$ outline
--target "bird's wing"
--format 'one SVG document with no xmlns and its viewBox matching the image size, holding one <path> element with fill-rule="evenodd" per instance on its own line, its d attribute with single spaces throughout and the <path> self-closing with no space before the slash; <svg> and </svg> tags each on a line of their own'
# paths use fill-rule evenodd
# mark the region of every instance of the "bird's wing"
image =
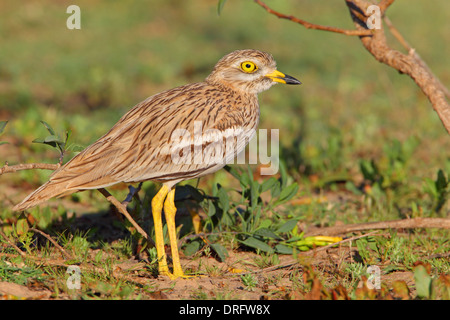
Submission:
<svg viewBox="0 0 450 320">
<path fill-rule="evenodd" d="M 208 145 L 219 141 L 222 137 L 218 137 L 213 133 L 209 140 L 195 141 L 195 124 L 201 125 L 202 132 L 212 129 L 223 130 L 244 125 L 249 119 L 245 119 L 246 115 L 238 105 L 243 104 L 240 97 L 236 103 L 230 103 L 230 92 L 221 92 L 206 83 L 196 83 L 166 91 L 151 97 L 136 106 L 121 118 L 109 132 L 80 153 L 58 170 L 51 176 L 50 181 L 57 183 L 63 182 L 67 189 L 93 189 L 110 186 L 119 182 L 135 182 L 149 180 L 182 180 L 198 176 L 203 172 L 212 168 L 218 164 L 210 161 L 195 161 L 194 157 L 196 145 Z M 189 136 L 190 139 L 174 141 L 174 133 L 177 128 Z M 192 158 L 176 162 L 175 157 L 188 150 L 192 151 Z M 245 145 L 240 144 L 238 148 L 242 149 Z"/>
</svg>

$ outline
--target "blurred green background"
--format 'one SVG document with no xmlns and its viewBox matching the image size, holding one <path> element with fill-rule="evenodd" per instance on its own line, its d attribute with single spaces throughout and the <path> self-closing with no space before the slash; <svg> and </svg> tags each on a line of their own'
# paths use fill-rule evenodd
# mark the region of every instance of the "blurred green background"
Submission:
<svg viewBox="0 0 450 320">
<path fill-rule="evenodd" d="M 221 57 L 236 49 L 252 48 L 270 52 L 278 62 L 278 69 L 301 80 L 302 86 L 276 86 L 260 95 L 261 118 L 260 129 L 279 129 L 283 169 L 276 178 L 262 177 L 254 172 L 255 182 L 244 173 L 233 176 L 223 170 L 188 184 L 197 186 L 208 196 L 202 201 L 177 201 L 182 249 L 194 274 L 198 271 L 217 277 L 230 270 L 208 262 L 203 265 L 199 257 L 256 249 L 252 266 L 278 265 L 280 261 L 272 249 L 280 239 L 303 251 L 296 241 L 312 228 L 364 222 L 424 217 L 449 217 L 450 174 L 450 139 L 429 102 L 411 79 L 376 61 L 363 47 L 359 38 L 305 28 L 292 22 L 278 19 L 250 0 L 227 0 L 219 17 L 217 10 L 218 0 L 161 0 L 143 1 L 81 0 L 77 1 L 45 0 L 0 0 L 0 121 L 9 121 L 0 139 L 10 144 L 0 144 L 0 168 L 7 160 L 10 164 L 39 162 L 58 163 L 59 150 L 31 141 L 49 135 L 40 120 L 47 122 L 63 137 L 67 129 L 72 131 L 72 143 L 87 146 L 108 131 L 123 114 L 148 96 L 183 84 L 202 81 Z M 120 292 L 124 279 L 114 276 L 119 268 L 114 263 L 132 260 L 137 241 L 130 239 L 134 232 L 112 214 L 107 201 L 97 191 L 81 192 L 57 201 L 52 200 L 21 216 L 10 208 L 49 178 L 50 171 L 26 170 L 0 176 L 0 228 L 32 257 L 59 259 L 59 249 L 34 242 L 37 237 L 28 231 L 28 223 L 52 235 L 78 261 L 112 272 L 83 274 L 82 298 L 144 296 L 160 288 L 136 286 L 132 281 Z M 366 265 L 381 265 L 385 276 L 400 279 L 421 260 L 431 264 L 435 279 L 426 273 L 405 285 L 408 298 L 410 290 L 428 288 L 420 297 L 434 297 L 438 274 L 449 275 L 449 231 L 442 229 L 416 229 L 409 231 L 397 230 L 353 242 L 346 257 L 346 249 L 316 260 L 314 268 L 332 287 L 339 284 L 354 292 Z M 450 87 L 450 0 L 397 0 L 387 11 L 389 18 L 444 84 Z M 23 284 L 31 279 L 30 288 L 54 288 L 52 297 L 74 298 L 66 285 L 67 272 L 59 263 L 55 269 L 38 259 L 10 259 L 1 257 L 0 279 Z M 265 0 L 274 9 L 315 23 L 350 29 L 354 27 L 344 0 Z M 134 217 L 151 235 L 150 200 L 158 187 L 148 181 L 140 194 L 142 205 L 136 200 L 129 207 Z M 299 282 L 309 271 L 300 276 L 296 267 L 279 270 L 280 278 L 290 282 L 282 290 L 270 289 L 274 297 L 290 298 L 289 290 L 309 287 Z M 191 218 L 185 207 L 195 206 L 201 217 L 204 233 L 213 232 L 207 242 L 200 238 L 188 240 L 184 235 L 194 233 Z M 67 7 L 73 3 L 81 7 L 81 30 L 66 29 Z M 207 297 L 209 289 L 186 290 L 186 298 Z M 129 190 L 120 185 L 109 189 L 117 199 L 123 199 Z M 11 256 L 17 252 L 0 236 L 0 250 Z M 392 36 L 388 35 L 390 45 L 404 52 Z M 240 289 L 232 289 L 232 298 L 243 297 Z M 193 188 L 177 188 L 177 196 L 182 195 Z M 64 162 L 73 157 L 74 151 L 66 153 Z M 156 267 L 156 254 L 154 258 L 149 270 Z M 248 240 L 260 239 L 258 246 Z M 279 255 L 291 252 L 285 247 Z"/>
<path fill-rule="evenodd" d="M 270 52 L 278 62 L 278 69 L 301 80 L 304 85 L 297 87 L 279 85 L 260 95 L 261 117 L 260 128 L 279 129 L 283 160 L 294 179 L 300 182 L 331 179 L 351 181 L 356 186 L 368 177 L 361 168 L 361 161 L 377 161 L 378 168 L 391 170 L 389 150 L 397 148 L 408 155 L 408 165 L 402 172 L 401 183 L 416 186 L 420 191 L 423 178 L 436 179 L 438 169 L 449 171 L 449 137 L 428 101 L 411 79 L 377 62 L 362 46 L 358 38 L 320 31 L 311 30 L 269 14 L 252 1 L 228 0 L 219 17 L 215 0 L 178 1 L 172 0 L 133 1 L 24 1 L 2 0 L 0 4 L 0 120 L 10 120 L 1 139 L 11 143 L 0 147 L 0 160 L 12 163 L 57 160 L 57 152 L 43 145 L 30 143 L 33 139 L 47 135 L 39 120 L 49 122 L 59 133 L 71 128 L 74 142 L 86 146 L 102 135 L 130 108 L 150 95 L 186 83 L 202 81 L 222 56 L 236 49 L 253 48 Z M 389 18 L 444 83 L 450 85 L 450 2 L 446 0 L 396 1 L 388 11 Z M 286 0 L 266 2 L 275 9 L 315 23 L 353 29 L 345 1 Z M 66 7 L 76 3 L 81 9 L 81 30 L 66 29 Z M 48 177 L 47 172 L 16 175 L 18 183 L 24 178 L 37 185 Z M 391 44 L 401 50 L 393 38 L 389 37 Z M 396 171 L 391 179 L 399 178 Z M 324 187 L 324 183 L 310 187 Z M 413 192 L 408 198 L 419 196 Z"/>
</svg>

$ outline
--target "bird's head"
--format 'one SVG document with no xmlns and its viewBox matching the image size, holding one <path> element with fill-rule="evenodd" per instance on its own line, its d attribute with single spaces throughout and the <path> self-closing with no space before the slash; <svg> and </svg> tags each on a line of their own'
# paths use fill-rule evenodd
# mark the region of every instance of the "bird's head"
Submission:
<svg viewBox="0 0 450 320">
<path fill-rule="evenodd" d="M 297 85 L 302 83 L 300 81 L 292 77 L 281 72 L 276 69 L 276 63 L 271 54 L 256 50 L 248 49 L 246 50 L 238 50 L 224 56 L 215 66 L 211 74 L 207 77 L 206 81 L 212 83 L 219 83 L 238 91 L 256 94 L 266 90 L 276 83 L 293 84 Z"/>
</svg>

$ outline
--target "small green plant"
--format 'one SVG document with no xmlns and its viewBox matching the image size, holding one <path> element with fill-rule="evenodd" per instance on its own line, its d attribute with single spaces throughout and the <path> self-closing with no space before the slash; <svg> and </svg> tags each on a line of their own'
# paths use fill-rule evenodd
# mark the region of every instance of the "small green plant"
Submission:
<svg viewBox="0 0 450 320">
<path fill-rule="evenodd" d="M 432 202 L 433 212 L 440 213 L 443 207 L 447 200 L 448 196 L 450 192 L 450 187 L 449 189 L 450 181 L 448 175 L 446 176 L 442 169 L 439 169 L 436 180 L 433 180 L 429 178 L 425 178 L 423 187 L 423 191 L 431 198 Z"/>
<path fill-rule="evenodd" d="M 0 121 L 0 134 L 1 136 L 3 132 L 8 122 L 9 121 Z M 9 142 L 1 141 L 0 140 L 0 145 L 6 144 Z"/>
<path fill-rule="evenodd" d="M 366 275 L 367 265 L 364 264 L 359 262 L 352 262 L 354 263 L 350 263 L 346 264 L 345 268 L 345 272 L 349 275 L 349 281 L 347 286 L 350 288 L 354 288 L 361 279 L 361 277 Z"/>
<path fill-rule="evenodd" d="M 50 134 L 43 138 L 38 138 L 33 140 L 32 142 L 35 143 L 45 144 L 50 146 L 59 150 L 60 154 L 59 163 L 62 164 L 63 158 L 66 152 L 69 151 L 79 152 L 84 148 L 76 144 L 68 144 L 71 136 L 71 130 L 66 130 L 64 138 L 61 138 L 49 124 L 44 121 L 40 121 L 45 127 Z"/>
<path fill-rule="evenodd" d="M 257 285 L 258 285 L 258 281 L 256 277 L 252 274 L 244 274 L 246 275 L 241 275 L 241 280 L 244 286 L 245 290 L 249 291 L 253 291 L 255 290 Z"/>
<path fill-rule="evenodd" d="M 254 261 L 257 266 L 262 269 L 279 264 L 280 262 L 279 258 L 277 254 L 273 254 L 261 253 L 256 257 L 255 257 Z"/>
<path fill-rule="evenodd" d="M 211 197 L 204 196 L 195 188 L 188 186 L 184 186 L 185 190 L 200 203 L 207 215 L 203 228 L 204 233 L 218 231 L 224 234 L 228 231 L 235 233 L 239 242 L 244 246 L 272 254 L 281 247 L 272 248 L 272 243 L 283 240 L 281 234 L 290 232 L 295 226 L 298 219 L 290 219 L 286 221 L 282 215 L 278 214 L 276 208 L 290 200 L 297 194 L 298 186 L 296 182 L 290 183 L 291 179 L 288 175 L 283 165 L 281 165 L 280 178 L 272 177 L 262 182 L 255 181 L 250 167 L 247 171 L 229 167 L 225 168 L 231 175 L 239 181 L 241 188 L 238 199 L 234 200 L 220 184 L 213 185 Z M 220 260 L 224 261 L 228 254 L 224 246 L 217 242 L 217 236 L 208 236 L 210 248 L 216 253 Z M 205 246 L 201 238 L 189 242 L 186 246 L 185 254 L 191 255 Z M 270 192 L 269 201 L 263 201 L 261 195 Z M 273 219 L 262 219 L 263 215 L 268 217 L 269 213 L 273 214 Z M 286 253 L 285 249 L 282 253 Z"/>
<path fill-rule="evenodd" d="M 409 162 L 415 150 L 419 143 L 419 140 L 415 137 L 411 137 L 402 143 L 398 140 L 394 140 L 390 143 L 384 145 L 383 150 L 383 156 L 377 160 L 371 159 L 373 160 L 361 159 L 360 162 L 360 170 L 366 182 L 370 183 L 373 189 L 375 189 L 383 193 L 388 189 L 393 189 L 405 183 L 407 176 L 407 171 Z"/>
<path fill-rule="evenodd" d="M 277 260 L 275 253 L 282 254 L 293 254 L 296 249 L 304 251 L 309 250 L 317 246 L 323 246 L 343 240 L 339 237 L 324 237 L 318 236 L 304 238 L 303 233 L 297 234 L 297 223 L 301 217 L 300 215 L 292 216 L 283 214 L 278 208 L 293 198 L 299 192 L 297 183 L 288 183 L 293 179 L 287 175 L 284 165 L 280 165 L 280 178 L 271 177 L 261 182 L 256 181 L 250 168 L 246 171 L 229 167 L 225 168 L 231 175 L 239 181 L 241 188 L 238 199 L 232 198 L 226 190 L 219 184 L 214 185 L 212 189 L 212 197 L 202 196 L 196 188 L 184 186 L 194 199 L 198 199 L 208 216 L 202 230 L 212 232 L 217 231 L 223 234 L 230 232 L 237 234 L 235 238 L 243 248 L 250 248 L 263 255 L 260 260 L 261 264 L 275 264 Z M 219 237 L 212 235 L 207 237 L 209 246 L 217 255 L 222 262 L 228 254 L 226 248 L 217 242 Z M 192 255 L 204 247 L 204 241 L 200 238 L 188 243 L 185 248 L 185 254 Z M 263 201 L 262 193 L 271 194 L 263 198 L 268 199 Z"/>
</svg>

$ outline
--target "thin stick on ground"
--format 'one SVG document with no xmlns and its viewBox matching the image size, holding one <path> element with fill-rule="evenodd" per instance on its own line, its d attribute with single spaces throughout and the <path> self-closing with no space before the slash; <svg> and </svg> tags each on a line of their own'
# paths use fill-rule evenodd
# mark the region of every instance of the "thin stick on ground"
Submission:
<svg viewBox="0 0 450 320">
<path fill-rule="evenodd" d="M 386 234 L 380 234 L 379 231 L 374 231 L 366 234 L 352 237 L 343 240 L 323 247 L 319 247 L 309 251 L 298 253 L 298 257 L 314 255 L 319 251 L 323 251 L 336 246 L 362 238 L 370 236 L 383 236 Z M 288 268 L 300 263 L 297 259 L 293 259 L 292 261 L 265 268 L 258 270 L 229 275 L 227 276 L 239 276 L 248 274 L 263 273 L 272 271 L 280 269 Z"/>
<path fill-rule="evenodd" d="M 374 222 L 356 224 L 337 226 L 325 228 L 319 228 L 315 230 L 305 232 L 305 236 L 325 235 L 328 236 L 334 235 L 345 234 L 351 232 L 372 230 L 383 229 L 404 229 L 427 228 L 431 228 L 450 229 L 450 219 L 444 218 L 414 218 L 408 219 Z"/>
<path fill-rule="evenodd" d="M 52 237 L 40 230 L 35 228 L 29 228 L 29 230 L 39 234 L 43 236 L 53 244 L 57 249 L 61 251 L 64 256 L 69 259 L 72 259 L 72 256 L 52 238 Z"/>
<path fill-rule="evenodd" d="M 64 254 L 67 258 L 72 259 L 72 256 L 66 251 L 52 238 L 48 235 L 42 231 L 35 228 L 29 228 L 30 231 L 41 234 L 43 236 L 47 239 L 59 250 Z M 27 257 L 27 254 L 24 252 L 13 243 L 0 228 L 0 236 L 2 236 L 8 243 L 10 245 L 23 257 Z"/>
<path fill-rule="evenodd" d="M 125 206 L 113 196 L 112 196 L 106 189 L 102 188 L 97 190 L 110 202 L 119 210 L 119 212 L 123 214 L 130 222 L 137 231 L 138 232 L 148 241 L 152 242 L 148 235 L 134 220 L 128 212 Z"/>
<path fill-rule="evenodd" d="M 13 243 L 6 235 L 2 230 L 0 227 L 0 236 L 2 236 L 7 242 L 10 245 L 23 257 L 25 257 L 28 255 L 24 252 Z"/>
</svg>

